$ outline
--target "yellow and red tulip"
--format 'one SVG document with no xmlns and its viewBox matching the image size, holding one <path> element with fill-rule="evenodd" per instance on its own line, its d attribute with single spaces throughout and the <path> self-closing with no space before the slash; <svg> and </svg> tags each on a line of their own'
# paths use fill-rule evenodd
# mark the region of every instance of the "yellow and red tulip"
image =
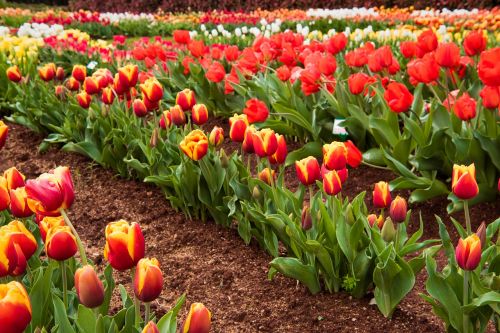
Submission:
<svg viewBox="0 0 500 333">
<path fill-rule="evenodd" d="M 271 169 L 267 167 L 265 168 L 259 172 L 258 177 L 260 180 L 271 186 L 274 182 L 276 174 L 275 170 L 273 170 Z"/>
<path fill-rule="evenodd" d="M 27 266 L 27 262 L 36 251 L 37 249 L 37 243 L 32 233 L 26 228 L 22 222 L 15 220 L 8 224 L 0 227 L 0 239 L 2 240 L 0 243 L 0 267 L 0 275 L 5 275 L 5 273 L 15 276 L 23 274 Z"/>
<path fill-rule="evenodd" d="M 70 90 L 71 91 L 78 91 L 80 87 L 80 82 L 75 79 L 76 78 L 70 77 L 66 82 L 66 88 Z"/>
<path fill-rule="evenodd" d="M 184 111 L 189 111 L 196 103 L 195 93 L 191 90 L 189 89 L 185 89 L 177 93 L 176 98 L 176 104 L 180 106 Z"/>
<path fill-rule="evenodd" d="M 89 308 L 94 308 L 100 306 L 103 302 L 105 297 L 103 283 L 98 277 L 93 267 L 89 265 L 86 265 L 76 270 L 74 278 L 76 292 L 80 303 Z"/>
<path fill-rule="evenodd" d="M 148 111 L 148 110 L 143 100 L 139 99 L 135 99 L 133 102 L 132 106 L 134 113 L 137 117 L 143 117 L 147 115 Z"/>
<path fill-rule="evenodd" d="M 104 104 L 108 105 L 112 104 L 115 98 L 115 95 L 113 89 L 110 87 L 105 87 L 102 91 L 102 93 L 101 98 Z"/>
<path fill-rule="evenodd" d="M 285 162 L 288 152 L 287 147 L 286 140 L 284 136 L 280 134 L 276 134 L 277 143 L 277 147 L 276 151 L 273 155 L 269 156 L 269 159 L 270 163 L 275 164 L 282 164 Z"/>
<path fill-rule="evenodd" d="M 222 128 L 218 126 L 214 126 L 209 136 L 209 143 L 213 146 L 217 147 L 221 145 L 223 143 L 224 139 L 224 132 Z"/>
<path fill-rule="evenodd" d="M 8 127 L 4 122 L 0 120 L 0 150 L 5 144 L 7 139 L 8 133 Z"/>
<path fill-rule="evenodd" d="M 134 291 L 135 295 L 140 301 L 148 303 L 153 301 L 160 295 L 163 288 L 163 275 L 159 267 L 159 261 L 155 258 L 142 258 L 138 263 L 136 268 L 136 272 L 134 282 Z"/>
<path fill-rule="evenodd" d="M 76 64 L 78 65 L 74 65 L 72 71 L 72 77 L 76 80 L 80 82 L 84 82 L 85 78 L 87 77 L 87 73 L 86 68 L 84 65 L 80 65 Z"/>
<path fill-rule="evenodd" d="M 195 104 L 192 108 L 191 116 L 192 118 L 193 123 L 200 126 L 207 122 L 208 118 L 208 111 L 207 107 L 203 104 Z"/>
<path fill-rule="evenodd" d="M 83 83 L 83 90 L 89 94 L 91 95 L 99 93 L 100 91 L 99 81 L 94 77 L 86 77 Z"/>
<path fill-rule="evenodd" d="M 65 226 L 64 218 L 61 216 L 54 216 L 56 217 L 49 216 L 45 216 L 38 224 L 42 240 L 45 242 L 49 230 L 55 227 L 61 226 Z"/>
<path fill-rule="evenodd" d="M 124 90 L 128 90 L 128 89 L 136 86 L 138 79 L 139 74 L 138 67 L 139 66 L 135 65 L 130 64 L 125 66 L 118 69 L 118 79 L 117 81 L 115 76 L 115 84 L 118 83 L 118 85 L 122 87 Z"/>
<path fill-rule="evenodd" d="M 295 162 L 296 172 L 299 179 L 303 185 L 308 186 L 314 184 L 316 180 L 319 180 L 321 176 L 320 171 L 320 167 L 317 159 L 312 156 L 310 156 Z"/>
<path fill-rule="evenodd" d="M 306 206 L 303 207 L 301 214 L 301 225 L 302 229 L 306 231 L 312 228 L 312 217 L 310 211 L 310 207 L 306 205 Z"/>
<path fill-rule="evenodd" d="M 399 196 L 395 196 L 397 197 L 391 202 L 389 211 L 391 219 L 395 222 L 399 223 L 405 221 L 407 213 L 407 203 L 405 199 Z"/>
<path fill-rule="evenodd" d="M 391 203 L 392 199 L 391 194 L 389 188 L 389 184 L 386 182 L 381 181 L 377 183 L 376 183 L 374 188 L 373 195 L 373 203 L 376 208 L 388 208 Z"/>
<path fill-rule="evenodd" d="M 160 118 L 159 125 L 162 129 L 166 129 L 170 127 L 172 123 L 172 121 L 171 114 L 169 110 L 164 110 Z"/>
<path fill-rule="evenodd" d="M 477 234 L 473 234 L 464 239 L 460 239 L 456 248 L 455 255 L 458 266 L 464 270 L 471 271 L 475 269 L 479 265 L 481 258 L 482 251 L 481 246 L 481 241 Z"/>
<path fill-rule="evenodd" d="M 277 151 L 278 145 L 277 139 L 274 130 L 267 128 L 265 128 L 258 131 L 255 131 L 252 135 L 252 141 L 254 150 L 257 155 L 262 158 L 271 156 Z"/>
<path fill-rule="evenodd" d="M 39 75 L 41 79 L 47 82 L 53 80 L 55 76 L 56 72 L 56 68 L 55 64 L 52 63 L 48 63 L 38 69 Z"/>
<path fill-rule="evenodd" d="M 0 238 L 0 278 L 7 276 L 13 273 L 13 271 L 17 268 L 18 262 L 18 256 L 17 249 L 19 252 L 22 256 L 23 259 L 25 257 L 19 247 L 16 248 L 10 237 L 5 237 L 2 233 L 0 228 L 0 233 L 3 237 Z"/>
<path fill-rule="evenodd" d="M 247 127 L 245 131 L 244 138 L 242 144 L 242 149 L 245 153 L 250 154 L 254 153 L 255 152 L 253 144 L 253 135 L 256 131 L 255 127 L 252 125 L 247 126 Z"/>
<path fill-rule="evenodd" d="M 384 219 L 383 215 L 376 216 L 378 215 L 375 214 L 371 214 L 367 216 L 367 219 L 371 227 L 372 227 L 375 225 L 377 225 L 379 229 L 382 229 L 384 223 Z"/>
<path fill-rule="evenodd" d="M 180 126 L 185 124 L 186 122 L 186 118 L 185 114 L 183 110 L 179 105 L 176 105 L 170 108 L 171 119 L 173 123 L 177 126 Z"/>
<path fill-rule="evenodd" d="M 45 241 L 45 250 L 49 258 L 59 261 L 63 261 L 68 259 L 74 256 L 78 250 L 75 236 L 72 233 L 70 227 L 66 226 L 54 226 L 48 230 Z"/>
<path fill-rule="evenodd" d="M 28 198 L 27 193 L 24 187 L 20 187 L 10 191 L 10 211 L 13 216 L 20 218 L 29 217 L 34 213 L 31 209 L 28 204 Z"/>
<path fill-rule="evenodd" d="M 229 136 L 230 137 L 232 141 L 239 142 L 243 142 L 245 137 L 245 133 L 247 128 L 249 124 L 247 118 L 247 116 L 243 114 L 241 115 L 235 114 L 233 117 L 229 118 L 230 131 Z"/>
<path fill-rule="evenodd" d="M 179 146 L 182 151 L 191 159 L 195 161 L 199 160 L 205 156 L 208 150 L 208 140 L 204 132 L 198 129 L 192 131 L 180 142 Z"/>
<path fill-rule="evenodd" d="M 148 78 L 144 83 L 140 84 L 140 88 L 142 93 L 147 99 L 153 103 L 155 103 L 161 100 L 163 96 L 163 88 L 160 82 L 155 78 Z"/>
<path fill-rule="evenodd" d="M 329 144 L 323 145 L 323 162 L 329 170 L 340 170 L 345 168 L 347 163 L 347 151 L 346 147 L 343 142 L 336 142 L 336 141 Z"/>
<path fill-rule="evenodd" d="M 82 91 L 76 95 L 76 98 L 80 106 L 85 109 L 89 108 L 92 98 L 90 94 L 89 95 L 86 91 Z"/>
<path fill-rule="evenodd" d="M 190 310 L 184 323 L 182 333 L 209 333 L 211 326 L 211 314 L 209 310 L 201 303 L 193 303 L 190 308 Z"/>
<path fill-rule="evenodd" d="M 339 175 L 336 170 L 331 170 L 324 175 L 323 180 L 323 187 L 325 192 L 329 195 L 335 195 L 339 193 L 341 191 L 342 187 L 342 182 Z"/>
<path fill-rule="evenodd" d="M 475 172 L 475 166 L 476 165 L 472 164 L 468 166 L 455 164 L 453 167 L 452 178 L 452 190 L 455 195 L 459 198 L 463 200 L 467 200 L 473 198 L 479 193 L 479 189 L 478 185 L 476 181 Z"/>
<path fill-rule="evenodd" d="M 0 284 L 0 321 L 2 329 L 1 333 L 22 333 L 30 323 L 32 316 L 32 310 L 29 296 L 22 284 L 16 281 L 13 281 L 6 284 Z"/>
<path fill-rule="evenodd" d="M 157 326 L 154 322 L 150 321 L 144 328 L 142 331 L 142 333 L 160 333 L 160 332 Z"/>
<path fill-rule="evenodd" d="M 145 250 L 145 241 L 139 224 L 135 223 L 130 224 L 124 220 L 110 223 L 106 226 L 105 232 L 106 242 L 104 253 L 105 258 L 109 261 L 110 265 L 115 269 L 121 271 L 127 270 L 134 267 L 144 256 Z"/>
<path fill-rule="evenodd" d="M 9 208 L 10 202 L 10 193 L 9 189 L 8 182 L 5 177 L 0 176 L 0 211 L 2 211 L 8 208 Z"/>
<path fill-rule="evenodd" d="M 13 82 L 20 82 L 22 78 L 22 75 L 17 65 L 9 67 L 6 71 L 6 74 L 8 79 Z"/>
</svg>

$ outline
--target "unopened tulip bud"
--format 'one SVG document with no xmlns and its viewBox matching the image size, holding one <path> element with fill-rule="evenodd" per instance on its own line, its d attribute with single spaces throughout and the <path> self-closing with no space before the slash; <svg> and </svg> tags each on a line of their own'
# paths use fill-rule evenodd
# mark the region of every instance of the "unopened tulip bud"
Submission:
<svg viewBox="0 0 500 333">
<path fill-rule="evenodd" d="M 183 326 L 183 333 L 209 333 L 211 326 L 211 314 L 209 310 L 201 303 L 193 303 L 190 308 L 189 312 Z"/>
<path fill-rule="evenodd" d="M 212 130 L 209 136 L 209 141 L 211 145 L 217 147 L 221 145 L 223 143 L 224 139 L 224 132 L 222 128 L 217 126 L 215 126 Z"/>
<path fill-rule="evenodd" d="M 389 217 L 387 217 L 383 225 L 381 232 L 382 238 L 387 242 L 391 242 L 394 238 L 396 234 L 396 230 L 394 226 L 394 224 L 391 218 Z"/>
<path fill-rule="evenodd" d="M 163 277 L 162 273 L 160 269 L 158 260 L 154 258 L 150 259 L 146 258 L 142 258 L 138 263 L 136 268 L 136 272 L 134 282 L 134 292 L 136 297 L 143 302 L 147 303 L 151 302 L 157 298 L 161 293 L 163 286 Z"/>
<path fill-rule="evenodd" d="M 160 333 L 160 332 L 157 326 L 154 322 L 150 321 L 144 328 L 142 331 L 142 333 Z"/>
<path fill-rule="evenodd" d="M 367 220 L 372 228 L 375 224 L 380 230 L 382 228 L 384 223 L 384 219 L 382 215 L 377 216 L 376 214 L 371 214 L 367 216 Z"/>
<path fill-rule="evenodd" d="M 476 234 L 479 238 L 481 242 L 481 247 L 484 248 L 486 247 L 486 226 L 484 222 L 482 222 L 478 229 L 477 228 Z"/>
<path fill-rule="evenodd" d="M 173 123 L 177 126 L 181 126 L 185 124 L 186 122 L 186 118 L 185 114 L 183 110 L 179 105 L 176 105 L 170 108 L 170 110 L 171 118 Z"/>
<path fill-rule="evenodd" d="M 473 234 L 464 239 L 460 239 L 458 244 L 456 248 L 456 259 L 458 266 L 464 270 L 471 271 L 477 268 L 480 262 L 482 250 L 481 245 L 481 241 L 477 234 Z"/>
<path fill-rule="evenodd" d="M 261 193 L 258 187 L 256 186 L 255 186 L 252 191 L 252 197 L 256 200 L 258 201 L 261 197 Z"/>
<path fill-rule="evenodd" d="M 221 162 L 221 166 L 224 168 L 227 168 L 229 165 L 229 158 L 225 152 L 224 149 L 221 149 L 219 153 L 220 158 Z"/>
<path fill-rule="evenodd" d="M 306 205 L 306 206 L 303 207 L 301 217 L 301 226 L 304 231 L 306 231 L 312 228 L 312 217 L 310 211 L 310 207 Z"/>
<path fill-rule="evenodd" d="M 263 170 L 259 172 L 258 177 L 261 181 L 265 182 L 267 185 L 271 186 L 274 181 L 276 173 L 275 170 L 273 170 L 269 168 L 264 168 Z"/>
<path fill-rule="evenodd" d="M 391 218 L 394 222 L 399 223 L 405 221 L 407 213 L 407 204 L 405 199 L 399 196 L 395 196 L 397 197 L 391 202 L 389 213 Z"/>
<path fill-rule="evenodd" d="M 353 225 L 356 222 L 353 210 L 352 205 L 350 202 L 347 206 L 345 213 L 345 217 L 346 221 L 349 225 Z"/>
<path fill-rule="evenodd" d="M 154 129 L 151 136 L 150 141 L 149 143 L 150 147 L 156 147 L 158 139 L 158 133 L 157 128 L 154 128 Z"/>
<path fill-rule="evenodd" d="M 87 265 L 78 269 L 75 273 L 74 282 L 75 280 L 75 287 L 78 298 L 81 304 L 82 304 L 88 308 L 94 308 L 99 306 L 103 303 L 104 299 L 104 289 L 102 281 L 98 277 L 93 267 L 89 265 Z"/>
<path fill-rule="evenodd" d="M 65 77 L 64 69 L 61 67 L 57 67 L 56 72 L 56 79 L 59 81 L 63 81 Z"/>
</svg>

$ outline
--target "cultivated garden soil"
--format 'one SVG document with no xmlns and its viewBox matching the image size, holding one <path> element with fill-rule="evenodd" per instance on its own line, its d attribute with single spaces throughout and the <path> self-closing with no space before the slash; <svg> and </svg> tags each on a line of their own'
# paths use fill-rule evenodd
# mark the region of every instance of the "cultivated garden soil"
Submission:
<svg viewBox="0 0 500 333">
<path fill-rule="evenodd" d="M 346 293 L 312 295 L 294 280 L 279 276 L 272 281 L 267 280 L 268 263 L 273 259 L 254 243 L 249 246 L 245 245 L 234 229 L 226 229 L 211 222 L 192 221 L 174 210 L 158 189 L 142 182 L 117 178 L 112 171 L 101 168 L 85 157 L 52 149 L 44 154 L 39 154 L 37 149 L 43 138 L 20 126 L 9 123 L 10 131 L 7 143 L 0 155 L 0 171 L 14 165 L 30 179 L 59 165 L 66 165 L 71 168 L 75 185 L 76 201 L 70 211 L 70 216 L 86 245 L 91 258 L 102 269 L 105 264 L 103 256 L 105 226 L 108 222 L 123 219 L 140 223 L 146 240 L 146 255 L 159 259 L 165 277 L 164 292 L 152 306 L 159 313 L 165 313 L 182 293 L 187 293 L 187 303 L 202 302 L 213 312 L 213 332 L 439 332 L 444 330 L 440 322 L 433 314 L 430 307 L 417 295 L 425 290 L 425 272 L 419 275 L 414 289 L 399 306 L 390 320 L 383 317 L 374 305 L 370 305 L 371 295 L 359 300 L 353 299 Z M 381 180 L 391 180 L 396 176 L 388 171 L 363 167 L 351 171 L 343 193 L 351 197 L 364 190 L 368 191 L 366 198 L 369 205 L 373 183 Z M 415 211 L 421 210 L 425 224 L 424 238 L 435 238 L 439 236 L 434 214 L 446 217 L 446 198 L 441 198 L 410 207 Z M 496 201 L 471 207 L 472 221 L 475 229 L 482 221 L 489 222 L 500 216 L 500 199 Z M 298 186 L 293 169 L 287 170 L 290 187 Z M 116 274 L 117 283 L 129 284 L 129 276 L 125 274 Z M 182 322 L 188 310 L 186 305 L 179 315 Z M 113 299 L 114 307 L 119 307 L 119 296 Z M 444 264 L 445 258 L 439 254 L 439 262 Z M 456 219 L 462 220 L 462 214 L 455 214 Z M 417 224 L 412 222 L 412 231 L 417 229 Z M 452 234 L 455 241 L 458 235 Z"/>
</svg>

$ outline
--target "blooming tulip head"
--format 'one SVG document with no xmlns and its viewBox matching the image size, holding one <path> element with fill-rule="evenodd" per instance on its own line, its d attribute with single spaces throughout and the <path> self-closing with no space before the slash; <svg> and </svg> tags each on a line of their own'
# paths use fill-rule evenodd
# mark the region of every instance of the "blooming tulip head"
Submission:
<svg viewBox="0 0 500 333">
<path fill-rule="evenodd" d="M 208 151 L 208 140 L 204 132 L 198 129 L 192 131 L 180 142 L 179 146 L 182 151 L 192 160 L 197 161 L 204 157 Z"/>
<path fill-rule="evenodd" d="M 139 224 L 135 223 L 129 224 L 127 221 L 122 220 L 110 223 L 106 226 L 105 232 L 106 242 L 104 253 L 105 258 L 109 261 L 110 265 L 115 269 L 121 271 L 127 270 L 134 267 L 144 256 L 145 250 L 145 241 Z"/>
<path fill-rule="evenodd" d="M 2 326 L 2 333 L 20 333 L 24 331 L 31 321 L 32 311 L 30 300 L 28 294 L 22 284 L 16 281 L 5 284 L 0 284 L 0 322 Z"/>
<path fill-rule="evenodd" d="M 468 93 L 464 93 L 463 95 L 456 100 L 453 106 L 453 110 L 456 116 L 463 121 L 467 121 L 475 118 L 476 114 L 476 102 Z"/>
<path fill-rule="evenodd" d="M 456 248 L 455 255 L 458 266 L 464 270 L 471 271 L 475 269 L 479 265 L 481 258 L 482 249 L 481 248 L 481 241 L 477 234 L 473 234 L 464 239 L 460 239 Z"/>
<path fill-rule="evenodd" d="M 247 117 L 249 123 L 251 124 L 257 122 L 264 122 L 269 115 L 269 111 L 265 103 L 255 98 L 252 98 L 246 102 L 243 112 Z"/>
<path fill-rule="evenodd" d="M 323 180 L 323 185 L 325 193 L 329 195 L 335 195 L 339 193 L 341 191 L 342 187 L 342 182 L 339 175 L 336 170 L 331 170 L 324 175 Z"/>
<path fill-rule="evenodd" d="M 115 82 L 125 90 L 127 90 L 131 88 L 136 86 L 138 79 L 139 74 L 138 67 L 139 66 L 135 65 L 130 64 L 125 66 L 118 69 L 118 80 L 114 80 Z"/>
<path fill-rule="evenodd" d="M 87 76 L 87 73 L 86 68 L 84 65 L 80 65 L 76 64 L 78 65 L 74 65 L 72 71 L 72 77 L 76 80 L 80 82 L 83 82 Z"/>
<path fill-rule="evenodd" d="M 184 323 L 182 333 L 209 333 L 211 326 L 211 314 L 209 310 L 201 303 L 193 303 L 190 308 L 190 310 Z"/>
<path fill-rule="evenodd" d="M 220 62 L 214 61 L 208 68 L 206 73 L 206 77 L 209 81 L 217 83 L 222 81 L 225 77 L 226 73 L 224 67 Z"/>
<path fill-rule="evenodd" d="M 500 86 L 496 87 L 490 86 L 486 86 L 481 90 L 480 94 L 481 100 L 482 98 L 482 103 L 485 108 L 494 109 L 498 108 L 500 104 Z"/>
<path fill-rule="evenodd" d="M 10 191 L 10 211 L 13 216 L 20 218 L 29 217 L 34 213 L 31 209 L 28 204 L 28 196 L 25 187 L 20 187 Z"/>
<path fill-rule="evenodd" d="M 41 236 L 43 241 L 45 242 L 49 230 L 55 227 L 62 226 L 66 225 L 65 224 L 64 219 L 62 216 L 51 217 L 53 216 L 46 216 L 38 223 L 39 227 Z"/>
<path fill-rule="evenodd" d="M 320 173 L 320 167 L 317 159 L 312 156 L 310 156 L 295 162 L 296 172 L 299 179 L 303 185 L 308 186 L 314 184 L 316 180 L 319 180 L 321 176 Z"/>
<path fill-rule="evenodd" d="M 389 184 L 386 182 L 381 181 L 377 183 L 376 183 L 374 188 L 373 195 L 373 203 L 376 208 L 388 208 L 391 203 L 392 199 L 391 194 L 389 188 Z"/>
<path fill-rule="evenodd" d="M 76 95 L 77 100 L 80 106 L 85 109 L 88 109 L 90 105 L 92 99 L 91 95 L 86 92 L 87 91 L 82 91 Z"/>
<path fill-rule="evenodd" d="M 148 111 L 148 110 L 143 100 L 139 99 L 134 99 L 132 106 L 134 113 L 137 117 L 143 117 L 147 115 Z"/>
<path fill-rule="evenodd" d="M 22 222 L 15 220 L 8 224 L 0 227 L 0 276 L 4 276 L 8 274 L 15 276 L 21 275 L 24 273 L 27 266 L 27 262 L 36 251 L 37 249 L 37 243 L 32 233 L 26 228 Z"/>
<path fill-rule="evenodd" d="M 473 198 L 479 193 L 479 189 L 478 185 L 476 181 L 475 172 L 475 166 L 476 165 L 472 164 L 468 166 L 455 164 L 453 167 L 452 178 L 452 190 L 455 195 L 459 198 L 463 200 L 467 200 Z"/>
<path fill-rule="evenodd" d="M 13 82 L 20 82 L 22 78 L 22 75 L 17 65 L 9 67 L 6 71 L 6 74 L 8 79 Z"/>
<path fill-rule="evenodd" d="M 66 82 L 65 84 L 67 89 L 68 89 L 71 91 L 75 91 L 79 90 L 80 86 L 80 82 L 74 78 L 72 77 L 70 77 Z"/>
<path fill-rule="evenodd" d="M 261 181 L 265 182 L 266 184 L 271 186 L 273 183 L 276 176 L 276 174 L 275 170 L 271 169 L 267 167 L 268 168 L 265 168 L 259 172 L 258 177 Z"/>
<path fill-rule="evenodd" d="M 190 40 L 190 32 L 187 30 L 174 30 L 173 35 L 173 37 L 176 43 L 183 44 L 189 44 Z"/>
<path fill-rule="evenodd" d="M 275 132 L 269 128 L 265 128 L 258 131 L 255 131 L 252 135 L 252 142 L 255 153 L 261 158 L 266 157 L 272 156 L 276 151 L 278 147 L 278 144 Z"/>
<path fill-rule="evenodd" d="M 406 87 L 405 85 L 397 82 L 393 82 L 388 85 L 386 90 L 384 94 L 384 98 L 393 112 L 399 113 L 407 111 L 411 106 L 413 102 L 413 96 Z"/>
<path fill-rule="evenodd" d="M 71 229 L 67 226 L 54 226 L 48 230 L 45 241 L 45 249 L 48 257 L 55 260 L 59 261 L 63 261 L 68 259 L 74 256 L 78 250 L 75 236 L 72 234 Z"/>
<path fill-rule="evenodd" d="M 46 64 L 40 68 L 38 70 L 40 78 L 45 81 L 50 81 L 54 79 L 56 72 L 56 68 L 55 64 L 51 63 L 47 64 Z"/>
<path fill-rule="evenodd" d="M 375 226 L 375 225 L 380 229 L 382 229 L 384 223 L 384 219 L 383 215 L 379 215 L 378 218 L 376 214 L 371 214 L 367 216 L 367 219 L 371 227 Z"/>
<path fill-rule="evenodd" d="M 157 102 L 161 100 L 163 96 L 163 88 L 160 82 L 155 78 L 148 78 L 144 83 L 140 84 L 140 88 L 142 92 L 143 96 L 153 103 Z"/>
<path fill-rule="evenodd" d="M 363 159 L 362 153 L 361 152 L 351 140 L 347 140 L 344 144 L 347 150 L 347 164 L 351 167 L 353 168 L 357 168 L 361 163 Z"/>
<path fill-rule="evenodd" d="M 136 297 L 143 302 L 149 303 L 156 299 L 161 293 L 163 286 L 163 277 L 162 273 L 160 269 L 158 260 L 154 258 L 150 259 L 144 258 L 138 262 L 134 281 L 134 292 Z"/>
<path fill-rule="evenodd" d="M 480 56 L 480 59 L 478 65 L 478 73 L 479 77 L 484 84 L 490 86 L 500 86 L 500 47 L 496 47 L 491 49 L 483 51 Z"/>
<path fill-rule="evenodd" d="M 442 67 L 448 68 L 452 68 L 456 67 L 459 63 L 460 59 L 460 50 L 458 46 L 452 42 L 447 43 L 441 43 L 437 48 L 435 52 L 435 58 L 438 64 Z"/>
<path fill-rule="evenodd" d="M 240 115 L 236 114 L 233 117 L 229 118 L 230 131 L 229 135 L 232 141 L 239 142 L 243 142 L 245 135 L 246 130 L 249 124 L 247 117 L 245 114 Z"/>
<path fill-rule="evenodd" d="M 485 50 L 487 45 L 487 40 L 483 32 L 484 31 L 470 31 L 464 39 L 463 44 L 465 52 L 468 56 L 474 56 L 479 54 Z"/>
<path fill-rule="evenodd" d="M 208 111 L 207 107 L 203 104 L 195 104 L 192 108 L 191 116 L 192 118 L 193 123 L 200 126 L 207 122 L 208 118 Z"/>
<path fill-rule="evenodd" d="M 390 211 L 389 209 L 391 219 L 395 222 L 399 223 L 405 221 L 407 213 L 407 203 L 405 199 L 399 196 L 395 196 L 397 197 L 391 202 L 390 207 Z"/>
<path fill-rule="evenodd" d="M 74 279 L 75 283 L 75 287 L 79 302 L 88 308 L 94 308 L 99 306 L 103 303 L 105 294 L 104 293 L 104 287 L 102 281 L 98 277 L 93 267 L 89 265 L 86 265 L 76 270 Z"/>
<path fill-rule="evenodd" d="M 110 105 L 113 103 L 115 96 L 115 94 L 112 88 L 110 87 L 105 87 L 104 89 L 103 87 L 101 98 L 104 104 L 109 105 Z"/>
<path fill-rule="evenodd" d="M 160 333 L 160 332 L 157 326 L 154 322 L 150 321 L 144 328 L 142 331 L 142 333 Z"/>
<path fill-rule="evenodd" d="M 99 81 L 94 77 L 86 77 L 83 83 L 83 90 L 89 94 L 92 95 L 99 93 L 101 89 L 99 85 Z"/>
<path fill-rule="evenodd" d="M 19 187 L 23 187 L 25 184 L 25 177 L 22 173 L 18 171 L 16 167 L 12 167 L 6 170 L 5 170 L 3 175 L 7 182 L 7 187 L 9 190 L 18 188 Z"/>
<path fill-rule="evenodd" d="M 323 145 L 323 162 L 329 170 L 336 170 L 345 169 L 347 162 L 347 150 L 345 144 L 342 142 L 335 141 L 330 144 Z"/>
<path fill-rule="evenodd" d="M 214 126 L 214 127 L 210 133 L 209 138 L 209 143 L 213 146 L 217 147 L 221 145 L 223 143 L 224 139 L 224 132 L 222 128 L 218 126 Z"/>
<path fill-rule="evenodd" d="M 188 89 L 184 89 L 177 94 L 176 99 L 176 104 L 180 106 L 184 111 L 189 111 L 196 103 L 195 93 L 192 90 Z"/>
<path fill-rule="evenodd" d="M 184 112 L 181 106 L 177 105 L 174 106 L 169 109 L 171 116 L 172 123 L 173 122 L 176 126 L 180 126 L 186 123 L 186 117 Z"/>
<path fill-rule="evenodd" d="M 276 134 L 277 143 L 277 147 L 276 151 L 273 155 L 269 156 L 269 159 L 270 163 L 275 164 L 283 164 L 286 160 L 286 159 L 288 152 L 287 147 L 286 140 L 284 136 L 279 134 Z"/>
</svg>

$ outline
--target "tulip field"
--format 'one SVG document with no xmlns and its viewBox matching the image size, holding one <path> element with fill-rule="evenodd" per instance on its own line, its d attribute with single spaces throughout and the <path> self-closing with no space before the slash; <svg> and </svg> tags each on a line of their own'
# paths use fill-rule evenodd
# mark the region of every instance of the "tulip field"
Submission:
<svg viewBox="0 0 500 333">
<path fill-rule="evenodd" d="M 196 11 L 185 11 L 184 4 L 166 1 L 155 9 L 138 0 L 124 13 L 119 2 L 70 1 L 69 7 L 3 7 L 0 0 L 0 239 L 0 333 L 43 332 L 81 333 L 329 332 L 500 332 L 500 7 L 449 9 L 380 7 L 331 9 L 263 9 L 205 10 L 205 4 L 195 4 Z M 118 12 L 91 11 L 80 8 L 114 8 Z"/>
</svg>

